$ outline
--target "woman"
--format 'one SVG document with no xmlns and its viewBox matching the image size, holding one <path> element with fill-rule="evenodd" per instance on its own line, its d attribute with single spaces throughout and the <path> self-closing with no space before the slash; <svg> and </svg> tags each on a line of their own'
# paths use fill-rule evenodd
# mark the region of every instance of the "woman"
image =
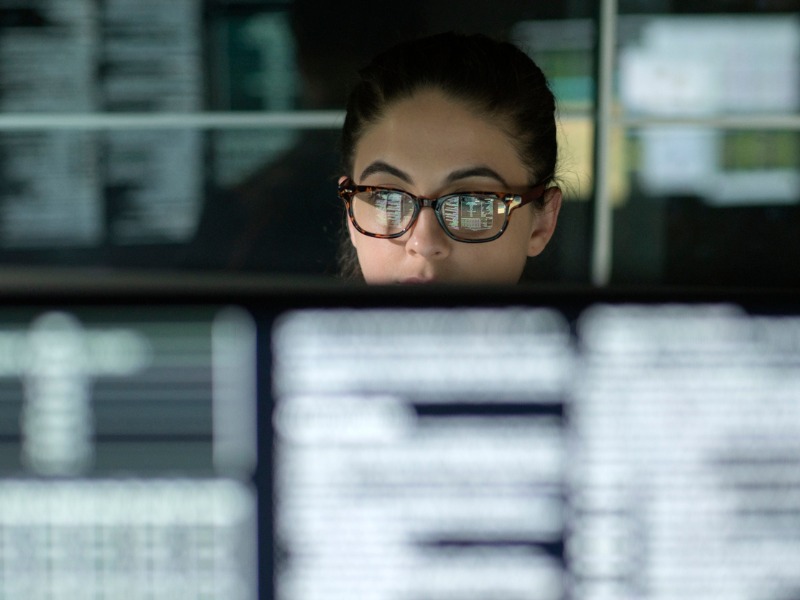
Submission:
<svg viewBox="0 0 800 600">
<path fill-rule="evenodd" d="M 360 73 L 361 79 L 350 95 L 342 136 L 343 177 L 339 179 L 339 194 L 348 209 L 348 229 L 340 263 L 345 277 L 362 277 L 369 284 L 406 283 L 517 283 L 528 259 L 541 253 L 553 234 L 562 198 L 560 190 L 552 185 L 556 166 L 555 100 L 539 67 L 513 44 L 494 41 L 484 36 L 447 33 L 407 42 L 380 55 Z"/>
</svg>

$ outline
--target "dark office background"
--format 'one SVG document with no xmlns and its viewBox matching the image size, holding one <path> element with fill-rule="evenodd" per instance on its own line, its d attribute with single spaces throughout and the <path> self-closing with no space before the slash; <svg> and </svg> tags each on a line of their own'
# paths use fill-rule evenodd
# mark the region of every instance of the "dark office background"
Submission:
<svg viewBox="0 0 800 600">
<path fill-rule="evenodd" d="M 404 38 L 449 29 L 482 32 L 517 42 L 543 66 L 558 97 L 562 140 L 561 182 L 568 194 L 555 240 L 542 257 L 531 262 L 527 277 L 543 283 L 745 286 L 766 287 L 800 285 L 800 22 L 795 1 L 620 1 L 615 15 L 602 14 L 595 2 L 452 1 L 206 0 L 0 0 L 0 261 L 7 269 L 84 268 L 332 277 L 342 216 L 335 192 L 338 129 L 347 91 L 357 71 L 374 53 Z M 602 190 L 595 174 L 597 87 L 602 77 L 612 77 L 614 93 Z M 597 253 L 602 253 L 598 201 L 613 215 L 606 227 L 608 275 L 598 274 Z M 603 35 L 613 35 L 616 59 L 610 71 L 597 57 Z"/>
</svg>

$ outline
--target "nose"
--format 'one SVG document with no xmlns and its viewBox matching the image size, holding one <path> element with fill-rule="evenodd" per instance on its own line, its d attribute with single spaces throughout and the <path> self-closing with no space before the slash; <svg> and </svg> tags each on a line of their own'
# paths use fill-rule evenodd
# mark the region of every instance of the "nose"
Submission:
<svg viewBox="0 0 800 600">
<path fill-rule="evenodd" d="M 450 240 L 439 223 L 433 208 L 426 207 L 421 209 L 418 219 L 412 228 L 405 245 L 406 250 L 409 254 L 418 255 L 430 260 L 439 260 L 447 257 L 450 252 Z"/>
</svg>

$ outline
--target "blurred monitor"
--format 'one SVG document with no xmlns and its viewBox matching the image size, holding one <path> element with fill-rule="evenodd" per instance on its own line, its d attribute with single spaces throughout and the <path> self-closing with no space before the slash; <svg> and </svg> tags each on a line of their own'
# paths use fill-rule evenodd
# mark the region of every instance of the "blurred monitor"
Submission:
<svg viewBox="0 0 800 600">
<path fill-rule="evenodd" d="M 800 589 L 797 496 L 800 491 L 800 300 L 795 293 L 734 295 L 580 290 L 552 292 L 514 289 L 300 287 L 275 284 L 249 289 L 98 290 L 39 297 L 29 291 L 3 299 L 0 318 L 0 598 L 275 598 L 283 600 L 354 598 L 540 598 L 545 599 L 790 598 Z"/>
</svg>

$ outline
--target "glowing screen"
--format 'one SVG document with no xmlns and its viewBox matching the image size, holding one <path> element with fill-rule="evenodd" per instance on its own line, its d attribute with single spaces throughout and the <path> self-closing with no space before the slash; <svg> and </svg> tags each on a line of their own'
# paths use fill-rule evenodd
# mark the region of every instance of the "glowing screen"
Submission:
<svg viewBox="0 0 800 600">
<path fill-rule="evenodd" d="M 342 310 L 297 312 L 281 320 L 273 338 L 276 451 L 276 597 L 282 600 L 309 598 L 453 598 L 620 599 L 787 598 L 800 587 L 800 546 L 797 542 L 800 459 L 800 318 L 753 316 L 731 305 L 597 306 L 569 322 L 556 311 L 528 308 L 436 310 Z"/>
<path fill-rule="evenodd" d="M 116 309 L 4 311 L 0 332 L 0 598 L 256 598 L 256 496 L 248 481 L 255 464 L 254 398 L 255 332 L 247 314 L 233 309 Z"/>
</svg>

